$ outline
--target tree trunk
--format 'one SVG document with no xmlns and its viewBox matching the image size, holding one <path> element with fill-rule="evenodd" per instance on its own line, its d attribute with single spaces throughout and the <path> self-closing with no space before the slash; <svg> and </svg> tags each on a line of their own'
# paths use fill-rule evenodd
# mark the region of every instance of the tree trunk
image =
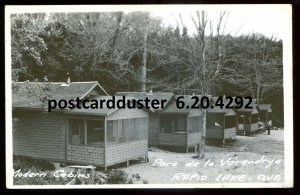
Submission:
<svg viewBox="0 0 300 195">
<path fill-rule="evenodd" d="M 142 72 L 141 76 L 142 88 L 142 92 L 145 92 L 146 90 L 146 70 L 147 54 L 147 46 L 148 30 L 148 26 L 146 26 L 146 29 L 144 39 L 144 46 L 143 57 Z"/>
</svg>

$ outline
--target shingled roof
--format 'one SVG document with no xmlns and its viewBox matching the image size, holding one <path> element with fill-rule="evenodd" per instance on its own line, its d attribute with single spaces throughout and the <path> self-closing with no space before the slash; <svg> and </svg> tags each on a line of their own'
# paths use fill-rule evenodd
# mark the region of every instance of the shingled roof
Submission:
<svg viewBox="0 0 300 195">
<path fill-rule="evenodd" d="M 172 114 L 187 114 L 191 112 L 192 108 L 191 108 L 195 101 L 196 100 L 192 99 L 192 95 L 175 95 L 175 100 L 166 107 L 161 113 Z M 183 104 L 186 105 L 182 108 L 178 108 L 177 104 L 176 106 L 176 101 L 180 96 L 184 97 L 179 100 L 185 103 Z M 200 100 L 202 96 L 198 95 L 197 96 L 199 99 Z M 197 107 L 200 105 L 196 105 Z M 188 109 L 187 107 L 188 105 Z"/>
<path fill-rule="evenodd" d="M 75 99 L 78 97 L 81 99 L 85 98 L 87 95 L 95 89 L 101 91 L 101 94 L 105 95 L 109 95 L 101 86 L 97 81 L 92 81 L 88 82 L 72 82 L 69 84 L 62 82 L 13 82 L 12 85 L 13 90 L 12 91 L 12 108 L 41 108 L 42 103 L 38 96 L 44 95 L 47 93 L 52 97 L 50 99 L 60 100 L 62 99 L 66 100 Z M 47 86 L 48 93 L 42 90 Z"/>
<path fill-rule="evenodd" d="M 249 112 L 253 114 L 254 114 L 258 113 L 256 101 L 256 99 L 252 99 L 251 103 L 247 106 L 250 107 L 252 107 L 252 109 L 250 108 L 246 108 L 246 106 L 248 103 L 248 101 L 243 103 L 242 107 L 237 109 L 238 112 Z"/>
<path fill-rule="evenodd" d="M 272 111 L 272 107 L 271 104 L 258 104 L 257 107 L 260 111 L 267 111 L 271 112 Z"/>
<path fill-rule="evenodd" d="M 235 115 L 235 113 L 234 109 L 224 108 L 219 107 L 221 106 L 215 106 L 215 102 L 217 101 L 219 97 L 212 97 L 213 102 L 212 100 L 211 103 L 210 101 L 211 105 L 207 110 L 208 113 L 218 113 L 226 115 Z M 229 99 L 225 99 L 224 97 L 223 101 L 224 105 L 227 105 L 229 103 Z"/>
<path fill-rule="evenodd" d="M 106 104 L 103 104 L 101 110 L 100 108 L 96 109 L 90 108 L 91 103 L 92 102 L 88 102 L 87 104 L 86 102 L 86 106 L 90 107 L 86 109 L 84 109 L 74 108 L 74 109 L 67 111 L 66 112 L 66 113 L 71 114 L 77 114 L 92 115 L 103 116 L 107 116 L 114 112 L 114 111 L 118 109 L 118 108 L 113 109 L 109 108 L 106 107 Z M 98 103 L 100 100 L 104 100 L 106 101 L 111 99 L 113 97 L 111 96 L 97 96 L 93 97 L 93 100 L 97 100 Z M 116 101 L 123 98 L 123 96 L 115 96 L 115 99 Z M 127 103 L 127 100 L 132 100 L 133 98 L 134 97 L 129 97 L 125 96 L 125 100 Z"/>
</svg>

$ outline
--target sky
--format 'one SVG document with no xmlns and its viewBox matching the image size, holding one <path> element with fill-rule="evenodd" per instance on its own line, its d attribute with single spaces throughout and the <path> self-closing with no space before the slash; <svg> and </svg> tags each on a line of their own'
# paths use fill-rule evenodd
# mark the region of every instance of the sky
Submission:
<svg viewBox="0 0 300 195">
<path fill-rule="evenodd" d="M 197 10 L 203 10 L 207 11 L 209 19 L 214 23 L 217 21 L 216 16 L 221 11 L 225 11 L 229 13 L 226 25 L 225 33 L 237 36 L 243 34 L 261 33 L 269 37 L 273 36 L 278 39 L 282 39 L 291 37 L 292 10 L 291 5 L 285 4 L 287 5 L 266 4 L 254 5 L 256 4 L 246 5 L 241 4 L 229 5 L 222 4 L 216 5 L 202 5 L 198 4 L 196 5 L 94 5 L 90 6 L 86 5 L 68 6 L 10 6 L 8 10 L 12 13 L 35 13 L 40 12 L 44 13 L 62 12 L 66 13 L 69 12 L 105 12 L 122 11 L 126 13 L 134 11 L 145 11 L 149 12 L 154 16 L 159 16 L 163 18 L 164 25 L 176 27 L 178 22 L 180 22 L 178 15 L 181 14 L 185 25 L 188 29 L 188 34 L 193 35 L 196 31 L 195 27 L 191 19 L 191 15 L 195 14 Z"/>
<path fill-rule="evenodd" d="M 225 11 L 228 13 L 226 25 L 225 30 L 225 34 L 230 34 L 236 36 L 243 34 L 261 33 L 268 37 L 274 37 L 278 40 L 283 38 L 288 32 L 289 24 L 291 21 L 291 13 L 288 7 L 282 6 L 274 6 L 276 7 L 268 6 L 254 6 L 232 7 L 228 6 L 222 7 L 220 6 L 207 9 L 203 9 L 207 11 L 209 20 L 212 21 L 212 24 L 216 24 L 218 19 L 217 20 L 220 11 Z M 189 34 L 191 35 L 197 31 L 191 17 L 196 18 L 196 10 L 201 10 L 201 6 L 192 8 L 177 10 L 153 11 L 151 13 L 155 16 L 162 16 L 164 25 L 176 27 L 178 24 L 182 27 L 179 16 L 181 13 L 184 24 L 188 29 Z M 209 33 L 209 29 L 207 29 L 207 34 Z"/>
</svg>

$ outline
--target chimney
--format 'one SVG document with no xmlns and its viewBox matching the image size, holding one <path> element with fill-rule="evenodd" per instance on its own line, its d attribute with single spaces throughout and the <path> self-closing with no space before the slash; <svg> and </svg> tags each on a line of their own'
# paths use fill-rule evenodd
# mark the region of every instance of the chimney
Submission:
<svg viewBox="0 0 300 195">
<path fill-rule="evenodd" d="M 66 84 L 70 84 L 71 82 L 70 77 L 70 73 L 68 72 L 66 73 L 67 77 Z"/>
</svg>

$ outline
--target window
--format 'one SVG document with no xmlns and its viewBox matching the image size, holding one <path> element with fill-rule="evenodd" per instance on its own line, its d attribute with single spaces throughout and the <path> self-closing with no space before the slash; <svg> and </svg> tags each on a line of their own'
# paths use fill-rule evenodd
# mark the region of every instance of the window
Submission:
<svg viewBox="0 0 300 195">
<path fill-rule="evenodd" d="M 146 118 L 138 118 L 140 119 L 136 119 L 136 124 L 137 124 L 136 128 L 137 126 L 138 138 L 136 139 L 147 139 L 148 125 L 148 119 Z"/>
<path fill-rule="evenodd" d="M 104 140 L 104 122 L 100 120 L 95 120 L 75 119 L 69 119 L 69 126 L 68 130 L 69 138 L 69 143 L 76 144 L 88 145 L 93 144 L 102 144 Z"/>
<path fill-rule="evenodd" d="M 214 126 L 217 127 L 221 127 L 221 126 L 218 122 L 214 122 Z"/>
<path fill-rule="evenodd" d="M 258 121 L 258 114 L 252 114 L 251 119 L 252 124 L 255 123 L 259 122 Z"/>
<path fill-rule="evenodd" d="M 245 123 L 245 115 L 241 114 L 239 114 L 238 117 L 238 123 L 243 124 Z"/>
<path fill-rule="evenodd" d="M 172 133 L 174 128 L 174 122 L 172 118 L 168 117 L 161 117 L 160 120 L 160 128 L 162 133 Z"/>
<path fill-rule="evenodd" d="M 248 115 L 247 115 L 246 119 L 245 124 L 251 124 L 251 117 L 252 119 L 251 114 L 250 114 Z"/>
<path fill-rule="evenodd" d="M 266 112 L 262 111 L 261 111 L 259 115 L 260 122 L 261 121 L 266 121 Z"/>
<path fill-rule="evenodd" d="M 138 119 L 130 119 L 129 131 L 128 133 L 129 141 L 137 140 L 138 136 Z"/>
<path fill-rule="evenodd" d="M 104 121 L 94 120 L 87 120 L 87 144 L 103 144 L 104 140 Z"/>
<path fill-rule="evenodd" d="M 272 112 L 267 112 L 268 118 L 268 120 L 272 120 Z"/>
<path fill-rule="evenodd" d="M 186 117 L 180 116 L 163 116 L 165 117 L 160 117 L 160 128 L 162 133 L 163 133 L 186 132 Z"/>
<path fill-rule="evenodd" d="M 179 117 L 178 116 L 177 121 L 174 121 L 175 126 L 174 130 L 175 132 L 180 131 L 178 132 L 182 131 L 186 131 L 186 119 L 183 117 Z M 175 118 L 173 119 L 175 120 Z"/>
<path fill-rule="evenodd" d="M 94 131 L 103 131 L 104 129 L 104 122 L 102 121 L 93 121 L 94 125 Z"/>
<path fill-rule="evenodd" d="M 69 143 L 78 144 L 84 144 L 84 120 L 78 119 L 70 119 L 69 122 Z"/>
<path fill-rule="evenodd" d="M 200 117 L 198 116 L 194 117 L 188 117 L 189 123 L 189 133 L 200 132 L 200 131 L 202 128 L 202 121 Z"/>
<path fill-rule="evenodd" d="M 117 142 L 117 138 L 118 126 L 118 120 L 109 120 L 111 121 L 107 121 L 107 141 L 110 142 Z"/>
<path fill-rule="evenodd" d="M 124 121 L 123 122 L 122 126 L 119 126 L 118 137 L 119 138 L 118 142 L 121 143 L 126 142 L 127 134 L 130 128 L 130 123 L 132 122 L 128 119 L 125 119 L 120 121 Z"/>
<path fill-rule="evenodd" d="M 133 119 L 113 120 L 111 120 L 107 121 L 107 141 L 110 142 L 121 143 L 138 140 L 145 139 L 147 138 L 148 123 L 148 119 L 146 118 L 133 118 Z"/>
<path fill-rule="evenodd" d="M 236 116 L 234 115 L 232 116 L 225 116 L 225 128 L 232 128 L 236 126 Z"/>
</svg>

